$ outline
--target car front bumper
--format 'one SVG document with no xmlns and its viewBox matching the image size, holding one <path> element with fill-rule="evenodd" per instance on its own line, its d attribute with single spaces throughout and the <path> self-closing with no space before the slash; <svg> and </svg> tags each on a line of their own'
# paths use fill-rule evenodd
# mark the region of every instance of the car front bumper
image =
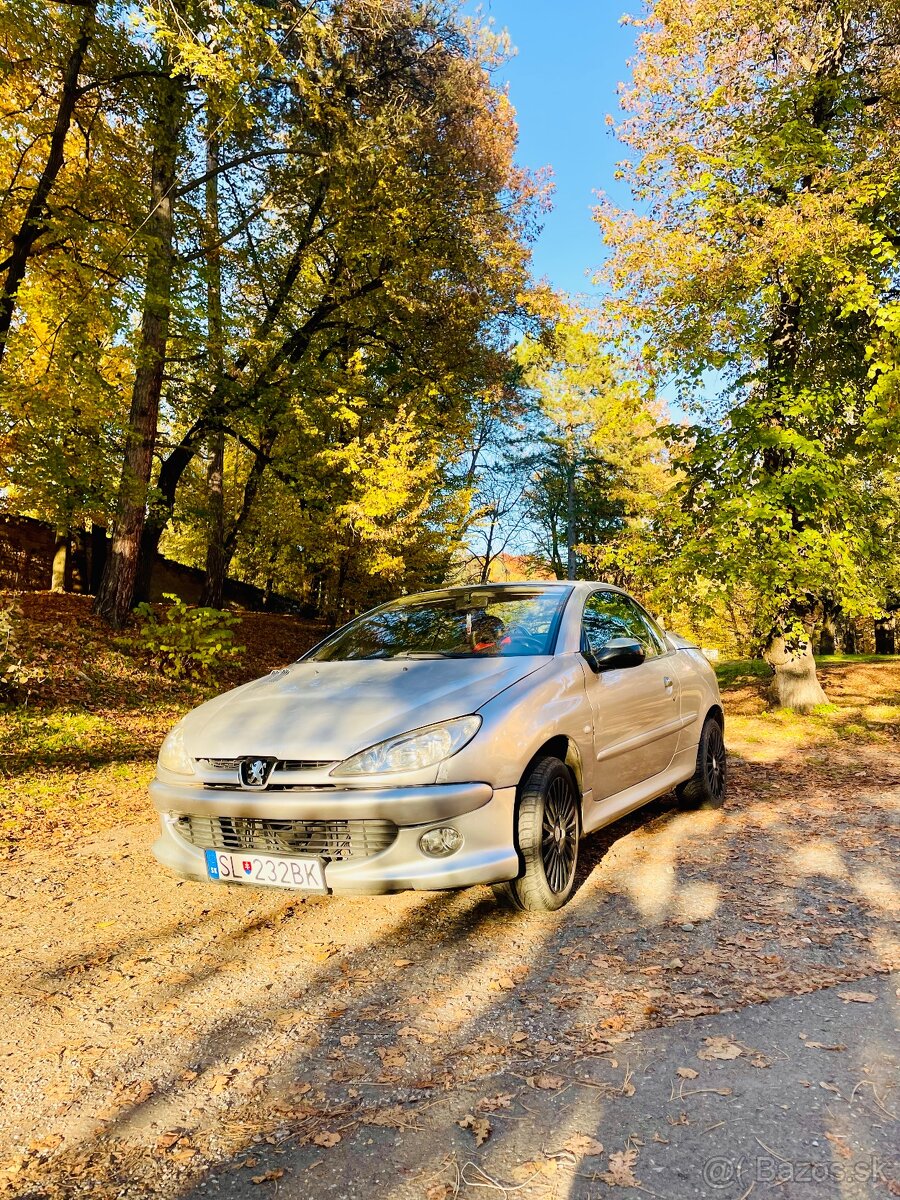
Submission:
<svg viewBox="0 0 900 1200">
<path fill-rule="evenodd" d="M 381 819 L 391 821 L 398 827 L 397 836 L 388 848 L 370 856 L 325 862 L 325 879 L 329 890 L 338 893 L 378 894 L 410 889 L 432 890 L 511 880 L 520 870 L 513 838 L 515 788 L 493 789 L 485 783 L 450 784 L 402 788 L 255 792 L 170 785 L 157 779 L 151 785 L 150 794 L 161 820 L 161 833 L 151 849 L 159 862 L 183 878 L 208 882 L 203 848 L 184 839 L 176 828 L 179 815 L 316 821 Z M 417 842 L 426 829 L 450 823 L 463 837 L 461 849 L 443 859 L 424 855 Z"/>
</svg>

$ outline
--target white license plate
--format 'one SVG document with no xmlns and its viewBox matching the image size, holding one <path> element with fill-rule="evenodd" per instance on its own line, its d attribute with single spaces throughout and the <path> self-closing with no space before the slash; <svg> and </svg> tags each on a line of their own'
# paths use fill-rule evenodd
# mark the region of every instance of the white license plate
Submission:
<svg viewBox="0 0 900 1200">
<path fill-rule="evenodd" d="M 305 891 L 326 892 L 323 860 L 315 858 L 297 858 L 251 853 L 237 853 L 212 849 L 206 849 L 205 856 L 208 877 L 210 881 L 286 887 Z"/>
</svg>

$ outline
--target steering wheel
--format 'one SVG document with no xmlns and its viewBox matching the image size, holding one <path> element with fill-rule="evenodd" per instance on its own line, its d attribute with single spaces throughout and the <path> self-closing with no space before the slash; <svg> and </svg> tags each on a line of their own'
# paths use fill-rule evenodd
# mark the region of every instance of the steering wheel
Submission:
<svg viewBox="0 0 900 1200">
<path fill-rule="evenodd" d="M 544 653 L 544 640 L 538 635 L 534 635 L 522 626 L 510 624 L 506 630 L 506 636 L 523 648 L 537 654 Z"/>
</svg>

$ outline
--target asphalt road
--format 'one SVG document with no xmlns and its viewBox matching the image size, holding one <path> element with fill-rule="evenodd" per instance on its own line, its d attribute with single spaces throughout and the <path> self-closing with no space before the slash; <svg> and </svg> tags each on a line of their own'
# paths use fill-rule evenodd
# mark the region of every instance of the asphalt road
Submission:
<svg viewBox="0 0 900 1200">
<path fill-rule="evenodd" d="M 483 1114 L 491 1128 L 487 1141 L 477 1148 L 472 1134 L 460 1125 L 474 1106 L 458 1093 L 422 1112 L 410 1104 L 405 1128 L 395 1129 L 362 1124 L 334 1148 L 259 1143 L 252 1153 L 254 1168 L 229 1167 L 189 1193 L 191 1200 L 210 1197 L 232 1200 L 261 1194 L 251 1178 L 284 1171 L 267 1183 L 285 1200 L 306 1200 L 311 1196 L 412 1198 L 492 1193 L 577 1198 L 650 1194 L 670 1200 L 704 1197 L 734 1200 L 753 1195 L 818 1200 L 853 1200 L 900 1195 L 900 973 L 744 1008 L 724 1015 L 679 1021 L 669 1027 L 636 1034 L 617 1053 L 619 1072 L 606 1061 L 560 1060 L 549 1067 L 567 1078 L 558 1092 L 528 1086 L 518 1071 L 501 1071 L 491 1079 L 490 1094 L 511 1097 L 510 1105 Z M 604 1181 L 617 1160 L 628 1186 Z"/>
</svg>

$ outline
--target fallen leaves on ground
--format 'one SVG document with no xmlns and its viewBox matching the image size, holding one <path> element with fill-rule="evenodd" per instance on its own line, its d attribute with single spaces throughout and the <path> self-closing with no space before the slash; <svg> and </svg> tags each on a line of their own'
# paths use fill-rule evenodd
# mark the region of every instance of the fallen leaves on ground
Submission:
<svg viewBox="0 0 900 1200">
<path fill-rule="evenodd" d="M 586 1157 L 595 1157 L 603 1154 L 603 1146 L 597 1139 L 582 1133 L 575 1133 L 563 1142 L 563 1147 L 579 1158 Z"/>
<path fill-rule="evenodd" d="M 697 1052 L 697 1057 L 702 1060 L 710 1061 L 715 1060 L 731 1060 L 743 1055 L 743 1048 L 734 1042 L 726 1036 L 714 1036 L 703 1039 L 703 1048 Z"/>
<path fill-rule="evenodd" d="M 561 1076 L 550 1073 L 541 1073 L 534 1078 L 534 1087 L 545 1090 L 557 1090 L 562 1087 L 565 1081 Z"/>
<path fill-rule="evenodd" d="M 492 1129 L 486 1118 L 476 1116 L 474 1113 L 469 1113 L 464 1117 L 456 1122 L 460 1128 L 470 1130 L 474 1137 L 477 1146 L 480 1146 L 486 1142 L 491 1135 Z"/>
<path fill-rule="evenodd" d="M 609 1186 L 615 1186 L 631 1188 L 636 1188 L 640 1186 L 639 1182 L 633 1173 L 633 1169 L 636 1164 L 639 1152 L 633 1148 L 628 1148 L 624 1150 L 612 1152 L 609 1156 L 609 1168 L 599 1177 Z"/>
<path fill-rule="evenodd" d="M 331 1131 L 322 1131 L 314 1136 L 312 1140 L 315 1145 L 325 1148 L 331 1148 L 341 1142 L 342 1138 L 340 1133 Z"/>
</svg>

